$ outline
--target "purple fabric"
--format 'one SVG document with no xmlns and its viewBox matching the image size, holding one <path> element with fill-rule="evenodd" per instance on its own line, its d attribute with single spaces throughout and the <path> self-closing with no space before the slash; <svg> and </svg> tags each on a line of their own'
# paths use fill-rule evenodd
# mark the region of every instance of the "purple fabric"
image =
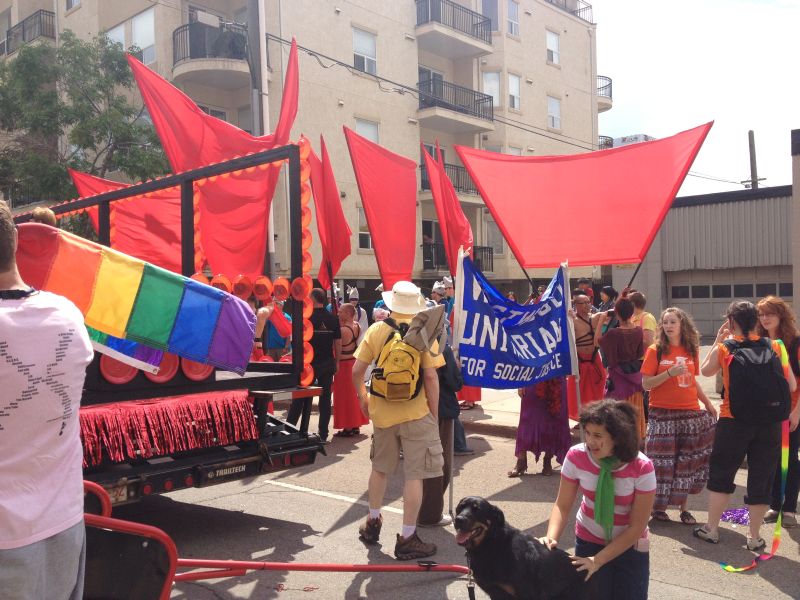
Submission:
<svg viewBox="0 0 800 600">
<path fill-rule="evenodd" d="M 208 363 L 223 369 L 230 370 L 240 374 L 244 373 L 249 361 L 255 328 L 255 316 L 246 302 L 227 294 L 223 301 L 209 350 Z"/>
<path fill-rule="evenodd" d="M 553 454 L 559 464 L 563 464 L 565 456 L 571 445 L 571 438 L 567 413 L 568 408 L 565 379 L 557 378 L 561 385 L 553 385 L 556 381 L 548 381 L 526 388 L 521 399 L 520 419 L 516 439 L 515 456 L 527 450 L 532 452 L 537 462 L 541 453 Z M 548 398 L 548 393 L 559 394 L 560 409 L 558 415 L 553 416 L 548 408 L 556 398 Z"/>
<path fill-rule="evenodd" d="M 642 385 L 642 374 L 638 372 L 628 374 L 623 372 L 618 365 L 608 369 L 609 376 L 613 384 L 613 389 L 607 395 L 612 398 L 619 400 L 625 400 L 632 395 L 643 390 Z"/>
<path fill-rule="evenodd" d="M 137 360 L 158 366 L 160 365 L 163 358 L 163 351 L 161 350 L 149 347 L 138 343 L 133 357 Z"/>
</svg>

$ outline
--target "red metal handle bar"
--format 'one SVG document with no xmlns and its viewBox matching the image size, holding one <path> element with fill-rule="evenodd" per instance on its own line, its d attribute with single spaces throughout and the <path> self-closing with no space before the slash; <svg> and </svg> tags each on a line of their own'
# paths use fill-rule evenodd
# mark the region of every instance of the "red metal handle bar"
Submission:
<svg viewBox="0 0 800 600">
<path fill-rule="evenodd" d="M 101 505 L 101 516 L 106 517 L 110 517 L 112 509 L 110 498 L 108 492 L 100 485 L 91 481 L 83 480 L 84 493 L 91 493 L 98 497 Z"/>
</svg>

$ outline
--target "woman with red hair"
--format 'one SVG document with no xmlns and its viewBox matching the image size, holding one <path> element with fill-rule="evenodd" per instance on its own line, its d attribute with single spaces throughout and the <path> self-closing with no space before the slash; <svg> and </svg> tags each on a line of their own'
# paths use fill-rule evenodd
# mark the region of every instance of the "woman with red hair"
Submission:
<svg viewBox="0 0 800 600">
<path fill-rule="evenodd" d="M 800 406 L 798 402 L 800 389 L 792 393 L 792 400 L 790 416 L 789 457 L 788 471 L 784 499 L 781 498 L 781 470 L 779 466 L 774 480 L 770 508 L 763 519 L 767 523 L 777 522 L 779 511 L 783 510 L 782 524 L 786 528 L 796 527 L 796 512 L 800 487 L 800 461 L 798 461 L 798 448 L 800 444 Z M 773 296 L 768 296 L 757 302 L 758 320 L 756 331 L 759 335 L 783 341 L 789 356 L 789 363 L 796 378 L 800 376 L 800 367 L 798 356 L 800 349 L 800 333 L 797 328 L 795 316 L 792 310 L 783 299 Z"/>
</svg>

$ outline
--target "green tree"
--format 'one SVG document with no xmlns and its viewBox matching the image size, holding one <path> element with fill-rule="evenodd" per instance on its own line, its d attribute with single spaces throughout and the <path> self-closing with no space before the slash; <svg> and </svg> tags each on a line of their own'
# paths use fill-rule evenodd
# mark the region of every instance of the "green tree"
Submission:
<svg viewBox="0 0 800 600">
<path fill-rule="evenodd" d="M 0 189 L 14 201 L 61 200 L 75 197 L 76 191 L 70 181 L 66 168 L 70 167 L 103 177 L 121 173 L 135 182 L 169 173 L 169 166 L 149 117 L 135 89 L 135 83 L 121 46 L 102 36 L 86 41 L 79 40 L 71 31 L 61 34 L 59 47 L 33 44 L 21 47 L 13 58 L 0 64 Z"/>
</svg>

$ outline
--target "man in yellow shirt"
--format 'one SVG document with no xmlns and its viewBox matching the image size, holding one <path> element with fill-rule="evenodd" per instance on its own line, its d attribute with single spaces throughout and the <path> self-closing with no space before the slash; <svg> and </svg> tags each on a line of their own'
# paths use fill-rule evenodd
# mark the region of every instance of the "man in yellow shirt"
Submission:
<svg viewBox="0 0 800 600">
<path fill-rule="evenodd" d="M 443 355 L 435 356 L 427 352 L 421 354 L 420 369 L 424 384 L 418 395 L 407 401 L 388 401 L 384 398 L 368 394 L 363 382 L 366 370 L 379 356 L 393 329 L 390 324 L 382 321 L 375 323 L 369 328 L 354 355 L 356 360 L 352 371 L 353 383 L 357 391 L 362 410 L 372 420 L 374 428 L 371 451 L 372 469 L 368 485 L 369 517 L 359 528 L 360 538 L 371 545 L 378 542 L 382 522 L 381 509 L 387 482 L 387 476 L 395 470 L 402 449 L 404 461 L 403 525 L 395 546 L 395 557 L 400 560 L 420 559 L 437 553 L 435 544 L 423 542 L 416 533 L 416 524 L 422 500 L 423 487 L 422 480 L 442 476 L 443 453 L 438 426 L 439 383 L 437 369 L 445 363 Z M 409 323 L 416 314 L 425 308 L 425 302 L 417 286 L 407 281 L 398 281 L 389 292 L 383 292 L 383 299 L 396 324 Z M 433 351 L 439 351 L 434 344 Z"/>
</svg>

